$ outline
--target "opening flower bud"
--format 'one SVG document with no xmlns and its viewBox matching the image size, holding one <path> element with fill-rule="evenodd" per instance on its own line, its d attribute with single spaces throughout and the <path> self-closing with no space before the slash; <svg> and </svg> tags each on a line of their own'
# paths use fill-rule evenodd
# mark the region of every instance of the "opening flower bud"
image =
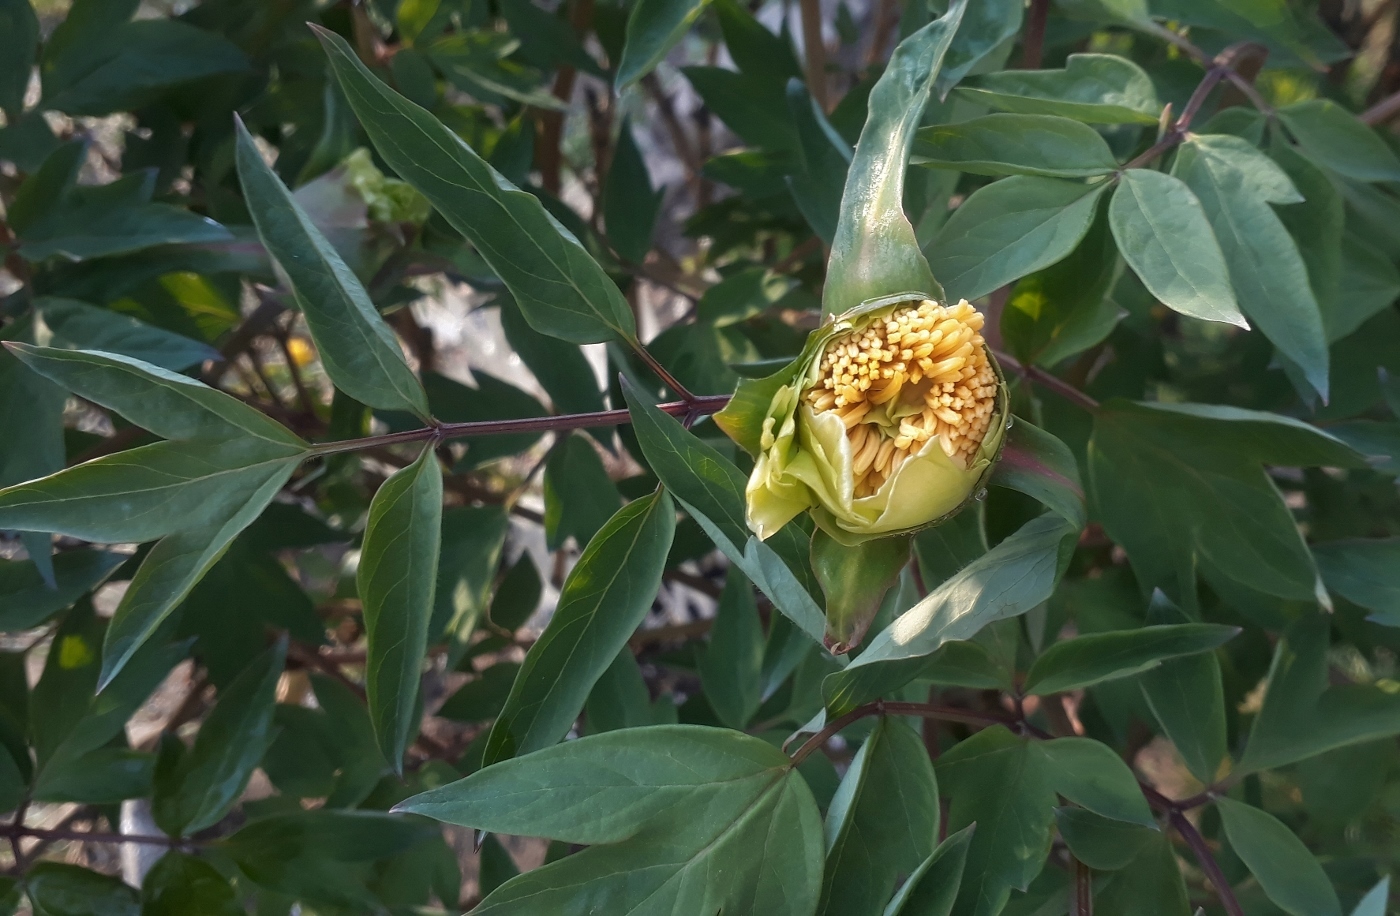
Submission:
<svg viewBox="0 0 1400 916">
<path fill-rule="evenodd" d="M 772 394 L 763 417 L 755 468 L 747 486 L 749 527 L 764 539 L 807 508 L 826 533 L 845 544 L 926 527 L 957 511 L 980 487 L 998 452 L 1004 433 L 1007 403 L 1002 380 L 981 333 L 985 318 L 965 300 L 951 306 L 908 295 L 867 304 L 814 331 L 802 356 L 779 376 L 756 384 Z M 742 399 L 731 416 L 717 418 L 731 434 L 743 406 Z"/>
</svg>

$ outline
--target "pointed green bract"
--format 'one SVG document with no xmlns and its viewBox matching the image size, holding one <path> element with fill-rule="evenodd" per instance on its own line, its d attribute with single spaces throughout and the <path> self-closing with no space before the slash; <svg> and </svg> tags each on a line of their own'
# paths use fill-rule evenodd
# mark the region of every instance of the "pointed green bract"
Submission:
<svg viewBox="0 0 1400 916">
<path fill-rule="evenodd" d="M 243 189 L 261 240 L 286 273 L 331 381 L 352 397 L 369 406 L 386 410 L 408 410 L 425 419 L 429 414 L 427 399 L 420 383 L 409 368 L 395 336 L 374 307 L 361 283 L 265 161 L 240 119 L 237 123 L 236 160 Z"/>
<path fill-rule="evenodd" d="M 416 724 L 418 689 L 429 636 L 428 626 L 433 610 L 438 558 L 441 542 L 442 472 L 431 444 L 413 464 L 396 473 L 377 491 L 370 508 L 356 581 L 363 605 L 368 647 L 366 663 L 366 690 L 371 716 L 382 752 L 396 770 L 400 770 L 405 749 Z"/>
<path fill-rule="evenodd" d="M 967 6 L 967 0 L 955 0 L 948 13 L 901 42 L 869 97 L 869 113 L 849 170 L 823 292 L 823 316 L 839 315 L 869 300 L 910 291 L 942 300 L 943 292 L 919 248 L 913 227 L 903 209 L 905 174 L 913 139 L 943 61 Z"/>
<path fill-rule="evenodd" d="M 422 108 L 403 98 L 373 76 L 343 39 L 329 31 L 317 29 L 332 70 L 375 147 L 394 171 L 427 197 L 446 220 L 462 232 L 511 291 L 530 325 L 540 332 L 576 343 L 601 342 L 614 337 L 633 343 L 637 333 L 632 313 L 619 289 L 573 235 L 547 213 L 538 198 L 513 186 L 447 127 Z"/>
</svg>

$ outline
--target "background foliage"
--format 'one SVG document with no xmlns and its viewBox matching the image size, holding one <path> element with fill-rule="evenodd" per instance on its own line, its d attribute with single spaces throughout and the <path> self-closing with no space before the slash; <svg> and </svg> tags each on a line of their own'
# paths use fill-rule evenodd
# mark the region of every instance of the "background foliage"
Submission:
<svg viewBox="0 0 1400 916">
<path fill-rule="evenodd" d="M 1386 914 L 1400 812 L 1400 493 L 1400 144 L 1386 126 L 1400 110 L 1400 8 L 1386 0 L 1006 0 L 932 1 L 567 0 L 552 10 L 525 0 L 0 1 L 0 338 L 0 795 L 1 911 L 60 914 L 529 913 L 997 914 Z M 781 365 L 816 324 L 843 191 L 873 86 L 896 44 L 946 12 L 958 25 L 913 145 L 903 207 L 947 295 L 977 300 L 1013 387 L 1014 426 L 993 486 L 956 519 L 924 533 L 858 654 L 835 660 L 821 648 L 823 601 L 800 523 L 758 543 L 742 520 L 747 457 L 709 422 L 738 381 Z"/>
</svg>

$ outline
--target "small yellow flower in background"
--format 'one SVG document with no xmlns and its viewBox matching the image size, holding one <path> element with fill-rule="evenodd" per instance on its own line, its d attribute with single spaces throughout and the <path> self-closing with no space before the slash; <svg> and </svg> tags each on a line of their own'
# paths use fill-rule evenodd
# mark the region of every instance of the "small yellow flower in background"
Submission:
<svg viewBox="0 0 1400 916">
<path fill-rule="evenodd" d="M 288 351 L 295 364 L 299 367 L 304 367 L 311 363 L 315 355 L 312 347 L 304 338 L 293 337 L 288 340 Z"/>
<path fill-rule="evenodd" d="M 839 543 L 856 544 L 872 538 L 909 532 L 936 523 L 958 510 L 980 488 L 998 453 L 1008 416 L 1001 378 L 981 334 L 985 318 L 965 300 L 950 306 L 927 299 L 902 298 L 895 302 L 870 303 L 843 315 L 814 332 L 803 355 L 779 375 L 787 378 L 774 391 L 762 420 L 755 467 L 747 486 L 748 525 L 761 538 L 769 537 L 798 514 L 810 509 L 817 524 Z M 740 443 L 733 412 L 716 419 Z M 776 377 L 753 384 L 771 386 Z"/>
</svg>

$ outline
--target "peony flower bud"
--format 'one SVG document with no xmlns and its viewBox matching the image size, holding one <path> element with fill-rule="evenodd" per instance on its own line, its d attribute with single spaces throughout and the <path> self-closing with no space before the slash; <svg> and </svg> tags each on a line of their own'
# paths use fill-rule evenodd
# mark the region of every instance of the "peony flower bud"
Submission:
<svg viewBox="0 0 1400 916">
<path fill-rule="evenodd" d="M 948 306 L 911 293 L 867 303 L 835 318 L 813 332 L 801 356 L 777 375 L 741 385 L 733 403 L 715 419 L 730 436 L 755 454 L 756 462 L 746 488 L 748 526 L 763 540 L 806 509 L 829 537 L 848 546 L 937 524 L 959 510 L 981 488 L 999 452 L 1007 421 L 1005 384 L 980 332 L 985 318 L 966 300 Z M 754 437 L 759 401 L 768 398 Z"/>
</svg>

